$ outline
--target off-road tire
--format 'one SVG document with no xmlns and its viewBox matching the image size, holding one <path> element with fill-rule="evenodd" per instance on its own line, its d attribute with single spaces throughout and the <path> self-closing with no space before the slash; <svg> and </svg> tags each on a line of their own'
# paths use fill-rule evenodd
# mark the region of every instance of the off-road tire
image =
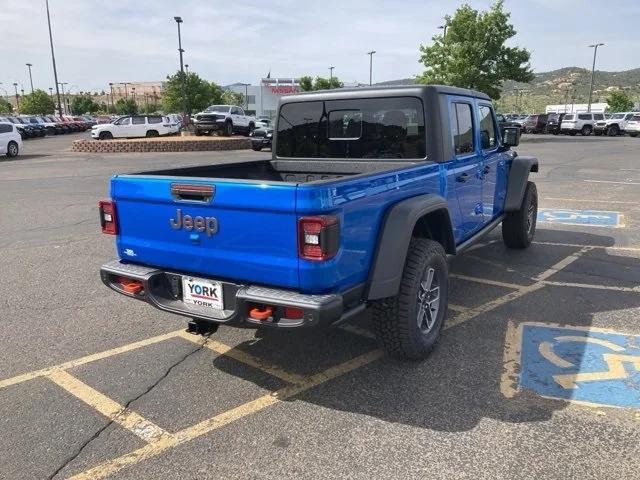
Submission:
<svg viewBox="0 0 640 480">
<path fill-rule="evenodd" d="M 223 136 L 230 137 L 228 136 L 232 136 L 233 132 L 233 126 L 232 122 L 229 121 L 225 123 L 223 130 Z"/>
<path fill-rule="evenodd" d="M 203 134 L 203 132 L 197 129 L 195 131 L 195 136 L 202 136 Z"/>
<path fill-rule="evenodd" d="M 445 251 L 440 243 L 428 239 L 413 237 L 409 246 L 398 294 L 394 297 L 375 302 L 372 309 L 374 332 L 390 356 L 404 360 L 421 360 L 426 358 L 432 351 L 438 339 L 445 321 L 448 298 L 448 265 Z M 431 268 L 435 270 L 439 291 L 439 301 L 437 313 L 430 329 L 423 331 L 418 324 L 418 315 L 421 307 L 418 298 L 425 273 Z"/>
<path fill-rule="evenodd" d="M 510 248 L 519 249 L 527 248 L 531 243 L 535 233 L 537 217 L 538 200 L 536 185 L 532 182 L 528 182 L 520 210 L 508 213 L 502 222 L 502 235 L 505 245 Z"/>
<path fill-rule="evenodd" d="M 19 153 L 19 148 L 18 144 L 14 141 L 10 141 L 7 146 L 7 150 L 6 155 L 8 157 L 14 157 L 18 155 Z"/>
</svg>

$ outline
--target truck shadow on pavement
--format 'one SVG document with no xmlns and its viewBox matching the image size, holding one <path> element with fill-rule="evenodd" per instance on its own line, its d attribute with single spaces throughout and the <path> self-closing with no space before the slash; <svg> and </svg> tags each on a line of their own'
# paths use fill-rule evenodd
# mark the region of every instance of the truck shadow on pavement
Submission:
<svg viewBox="0 0 640 480">
<path fill-rule="evenodd" d="M 531 322 L 542 324 L 591 327 L 595 320 L 598 326 L 629 333 L 640 333 L 629 317 L 621 310 L 640 307 L 640 296 L 634 288 L 640 286 L 640 259 L 629 256 L 622 250 L 613 254 L 601 247 L 613 246 L 613 239 L 605 236 L 558 230 L 540 230 L 534 245 L 523 251 L 507 250 L 495 234 L 488 239 L 490 243 L 455 259 L 452 264 L 451 301 L 457 311 L 449 309 L 448 322 L 455 321 L 457 315 L 465 315 L 470 318 L 445 330 L 435 351 L 424 362 L 406 363 L 383 357 L 293 397 L 288 401 L 304 401 L 327 408 L 366 415 L 390 422 L 443 431 L 464 431 L 472 429 L 484 418 L 514 423 L 548 421 L 556 411 L 566 407 L 566 401 L 545 398 L 526 388 L 519 388 L 517 375 L 505 385 L 505 348 L 514 347 L 505 341 L 510 329 Z M 378 347 L 374 339 L 339 327 L 325 332 L 284 332 L 267 329 L 257 331 L 255 339 L 239 344 L 234 348 L 255 356 L 265 363 L 302 375 L 314 374 Z M 257 384 L 261 381 L 252 368 L 234 368 L 230 373 Z M 573 347 L 570 359 L 574 365 L 581 365 L 587 344 L 578 344 Z M 370 327 L 370 318 L 367 313 L 355 322 L 365 331 Z M 212 361 L 215 367 L 227 371 L 228 363 L 218 358 Z M 514 389 L 512 396 L 505 396 L 505 386 Z M 537 378 L 543 387 L 550 378 Z M 519 366 L 508 365 L 517 374 Z"/>
</svg>

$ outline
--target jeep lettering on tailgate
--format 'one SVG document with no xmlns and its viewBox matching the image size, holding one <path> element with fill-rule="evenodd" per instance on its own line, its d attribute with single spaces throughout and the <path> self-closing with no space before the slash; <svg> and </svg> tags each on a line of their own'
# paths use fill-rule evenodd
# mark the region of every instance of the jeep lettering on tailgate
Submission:
<svg viewBox="0 0 640 480">
<path fill-rule="evenodd" d="M 200 232 L 205 232 L 210 237 L 218 232 L 218 225 L 216 217 L 209 217 L 185 215 L 183 216 L 181 208 L 176 210 L 176 218 L 171 218 L 169 222 L 172 228 L 178 230 L 184 226 L 186 230 L 190 231 L 194 229 Z"/>
</svg>

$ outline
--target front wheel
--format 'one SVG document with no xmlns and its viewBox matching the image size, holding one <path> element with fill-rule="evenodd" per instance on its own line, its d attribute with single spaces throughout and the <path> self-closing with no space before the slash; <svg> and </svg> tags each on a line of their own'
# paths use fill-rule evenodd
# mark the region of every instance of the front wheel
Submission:
<svg viewBox="0 0 640 480">
<path fill-rule="evenodd" d="M 102 131 L 104 132 L 100 132 L 99 137 L 100 140 L 106 140 L 113 139 L 113 136 L 111 132 L 107 131 Z"/>
<path fill-rule="evenodd" d="M 7 150 L 7 157 L 16 157 L 19 153 L 19 148 L 17 143 L 13 141 L 12 141 L 8 143 Z"/>
<path fill-rule="evenodd" d="M 255 151 L 259 151 L 258 152 L 262 150 L 262 146 L 260 145 L 252 145 L 252 149 Z"/>
<path fill-rule="evenodd" d="M 502 234 L 505 245 L 510 248 L 519 249 L 527 248 L 532 242 L 535 232 L 537 220 L 538 201 L 536 185 L 532 182 L 528 182 L 521 207 L 518 211 L 508 212 L 502 223 Z"/>
<path fill-rule="evenodd" d="M 616 136 L 620 134 L 619 128 L 617 125 L 613 125 L 608 128 L 607 133 L 608 136 Z"/>
<path fill-rule="evenodd" d="M 584 126 L 583 126 L 580 132 L 582 136 L 588 136 L 590 135 L 592 130 L 590 126 L 586 125 Z"/>
<path fill-rule="evenodd" d="M 155 130 L 150 130 L 146 132 L 146 137 L 157 137 L 159 136 L 159 132 Z"/>
<path fill-rule="evenodd" d="M 448 265 L 445 251 L 440 243 L 428 239 L 413 237 L 410 243 L 398 294 L 394 297 L 373 303 L 373 323 L 376 336 L 390 355 L 396 358 L 408 360 L 422 360 L 430 354 L 438 339 L 444 323 L 448 301 Z"/>
<path fill-rule="evenodd" d="M 223 132 L 223 136 L 228 136 L 226 137 L 232 136 L 233 132 L 233 124 L 230 122 L 226 122 L 224 126 Z"/>
</svg>

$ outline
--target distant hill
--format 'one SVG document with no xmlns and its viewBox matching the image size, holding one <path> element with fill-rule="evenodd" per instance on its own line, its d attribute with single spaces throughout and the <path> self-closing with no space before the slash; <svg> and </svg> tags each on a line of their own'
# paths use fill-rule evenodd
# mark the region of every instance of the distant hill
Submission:
<svg viewBox="0 0 640 480">
<path fill-rule="evenodd" d="M 537 73 L 531 83 L 521 83 L 508 81 L 504 83 L 501 99 L 497 102 L 502 111 L 510 111 L 516 109 L 524 111 L 544 111 L 544 106 L 550 104 L 560 104 L 565 102 L 566 97 L 570 103 L 572 96 L 575 96 L 575 103 L 586 103 L 588 99 L 591 70 L 577 67 L 567 67 L 553 71 Z M 640 102 L 640 68 L 617 72 L 595 71 L 593 102 L 604 101 L 609 91 L 616 89 L 626 89 L 637 103 Z M 378 83 L 377 85 L 410 85 L 416 83 L 414 78 L 408 78 Z M 523 91 L 521 99 L 517 93 L 518 90 Z"/>
</svg>

